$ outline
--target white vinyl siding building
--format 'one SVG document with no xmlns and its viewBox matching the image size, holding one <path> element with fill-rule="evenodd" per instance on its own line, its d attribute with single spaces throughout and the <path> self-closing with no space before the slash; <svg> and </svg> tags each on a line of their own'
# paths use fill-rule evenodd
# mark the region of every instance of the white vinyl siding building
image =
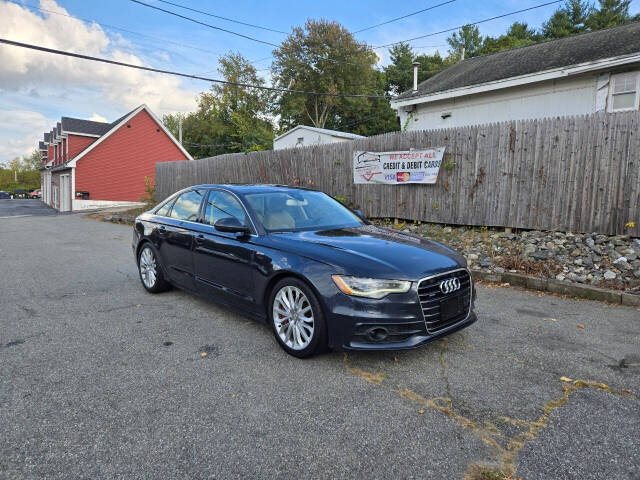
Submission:
<svg viewBox="0 0 640 480">
<path fill-rule="evenodd" d="M 355 134 L 320 128 L 300 125 L 290 130 L 275 138 L 273 146 L 274 150 L 290 148 L 297 148 L 306 146 L 319 145 L 349 141 L 358 138 L 366 138 Z"/>
<path fill-rule="evenodd" d="M 640 71 L 621 74 L 586 74 L 483 92 L 474 94 L 454 96 L 450 98 L 426 103 L 419 103 L 406 109 L 398 108 L 398 115 L 402 126 L 407 125 L 407 130 L 418 130 L 476 125 L 485 123 L 594 113 L 600 111 L 613 112 L 631 110 L 638 110 L 638 82 Z M 606 95 L 598 95 L 604 87 Z"/>
<path fill-rule="evenodd" d="M 468 126 L 505 121 L 635 110 L 640 109 L 640 21 L 622 26 L 542 43 L 463 60 L 419 84 L 416 89 L 405 92 L 391 101 L 391 107 L 396 110 L 402 127 L 408 130 L 420 130 Z"/>
</svg>

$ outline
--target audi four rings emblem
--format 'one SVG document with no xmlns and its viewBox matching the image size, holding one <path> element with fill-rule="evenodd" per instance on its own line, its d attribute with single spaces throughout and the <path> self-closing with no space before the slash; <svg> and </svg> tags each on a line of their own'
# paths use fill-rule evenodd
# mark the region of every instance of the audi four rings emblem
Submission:
<svg viewBox="0 0 640 480">
<path fill-rule="evenodd" d="M 442 293 L 447 294 L 451 293 L 458 290 L 461 286 L 460 282 L 458 278 L 451 278 L 442 281 L 438 284 Z"/>
</svg>

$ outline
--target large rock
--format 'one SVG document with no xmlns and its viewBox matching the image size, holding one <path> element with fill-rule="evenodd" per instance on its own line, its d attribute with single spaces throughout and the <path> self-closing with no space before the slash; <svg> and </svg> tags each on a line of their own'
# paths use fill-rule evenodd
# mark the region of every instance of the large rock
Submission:
<svg viewBox="0 0 640 480">
<path fill-rule="evenodd" d="M 533 252 L 529 255 L 536 260 L 545 260 L 549 258 L 549 252 L 541 250 Z"/>
<path fill-rule="evenodd" d="M 487 268 L 491 266 L 491 261 L 489 257 L 485 257 L 481 259 L 479 263 L 479 266 L 483 268 Z"/>
</svg>

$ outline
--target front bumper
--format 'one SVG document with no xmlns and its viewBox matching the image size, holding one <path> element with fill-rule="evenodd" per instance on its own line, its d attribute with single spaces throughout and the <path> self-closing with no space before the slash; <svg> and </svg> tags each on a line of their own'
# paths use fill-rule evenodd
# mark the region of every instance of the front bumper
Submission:
<svg viewBox="0 0 640 480">
<path fill-rule="evenodd" d="M 331 307 L 327 313 L 329 341 L 329 346 L 335 350 L 370 350 L 375 351 L 412 349 L 436 340 L 473 324 L 478 319 L 473 311 L 475 297 L 475 288 L 471 284 L 471 297 L 467 303 L 468 313 L 460 315 L 460 319 L 439 329 L 428 328 L 416 288 L 404 294 L 392 294 L 379 300 L 348 296 L 341 293 L 330 299 Z"/>
<path fill-rule="evenodd" d="M 353 339 L 346 344 L 342 346 L 342 350 L 400 350 L 416 348 L 439 339 L 445 336 L 467 327 L 475 322 L 477 318 L 475 313 L 472 310 L 465 319 L 435 333 L 428 333 L 424 328 L 422 332 L 411 335 L 399 341 L 369 342 L 364 342 Z"/>
</svg>

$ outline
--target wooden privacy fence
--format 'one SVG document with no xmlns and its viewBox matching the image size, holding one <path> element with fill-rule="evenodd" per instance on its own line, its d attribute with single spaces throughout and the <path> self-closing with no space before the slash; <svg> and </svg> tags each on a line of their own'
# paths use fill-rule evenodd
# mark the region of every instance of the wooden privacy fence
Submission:
<svg viewBox="0 0 640 480">
<path fill-rule="evenodd" d="M 479 225 L 537 229 L 640 235 L 640 111 L 614 114 L 600 114 L 495 123 L 478 126 L 434 130 L 390 133 L 348 142 L 294 149 L 221 155 L 191 162 L 156 163 L 156 197 L 159 201 L 181 188 L 201 183 L 272 183 L 309 186 L 326 192 L 360 209 L 369 217 L 385 217 L 464 225 Z M 416 149 L 445 146 L 446 152 L 436 185 L 378 185 L 353 183 L 352 163 L 354 150 L 387 151 Z"/>
</svg>

